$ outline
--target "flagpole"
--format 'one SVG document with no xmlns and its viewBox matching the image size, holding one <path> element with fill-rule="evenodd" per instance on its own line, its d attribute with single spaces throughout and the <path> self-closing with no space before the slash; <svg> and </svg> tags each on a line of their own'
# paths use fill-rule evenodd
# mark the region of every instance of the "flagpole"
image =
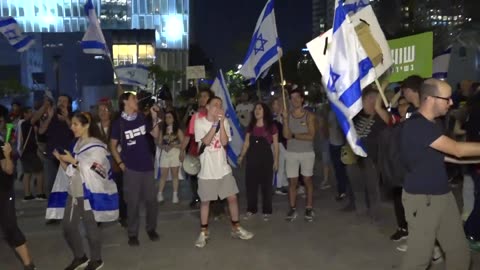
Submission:
<svg viewBox="0 0 480 270">
<path fill-rule="evenodd" d="M 119 97 L 122 93 L 123 95 L 123 90 L 121 86 L 119 77 L 115 68 L 113 60 L 111 56 L 110 50 L 109 49 L 107 45 L 106 48 L 109 60 L 116 78 L 116 82 L 113 82 L 117 84 L 117 97 Z"/>
<path fill-rule="evenodd" d="M 280 75 L 281 83 L 280 83 L 282 91 L 282 96 L 284 108 L 284 112 L 287 112 L 287 107 L 285 94 L 284 79 L 283 73 L 283 69 L 281 57 L 280 55 L 279 60 L 279 71 Z"/>
<path fill-rule="evenodd" d="M 387 99 L 386 98 L 383 87 L 381 85 L 377 77 L 375 80 L 375 83 L 377 87 L 383 101 L 385 106 L 388 110 L 389 107 L 389 104 Z"/>
</svg>

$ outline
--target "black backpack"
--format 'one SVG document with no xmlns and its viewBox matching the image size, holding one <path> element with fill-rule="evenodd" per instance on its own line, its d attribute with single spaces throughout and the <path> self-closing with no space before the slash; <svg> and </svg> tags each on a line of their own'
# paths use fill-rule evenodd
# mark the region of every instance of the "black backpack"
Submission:
<svg viewBox="0 0 480 270">
<path fill-rule="evenodd" d="M 403 186 L 403 182 L 407 171 L 407 167 L 405 161 L 401 145 L 402 130 L 407 120 L 392 127 L 388 127 L 381 132 L 378 139 L 378 154 L 377 167 L 385 185 L 389 187 L 399 187 Z M 414 113 L 411 118 L 418 117 Z"/>
</svg>

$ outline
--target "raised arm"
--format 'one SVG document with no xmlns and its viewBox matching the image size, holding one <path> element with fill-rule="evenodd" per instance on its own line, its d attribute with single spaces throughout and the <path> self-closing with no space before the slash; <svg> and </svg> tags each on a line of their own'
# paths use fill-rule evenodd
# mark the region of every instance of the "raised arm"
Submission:
<svg viewBox="0 0 480 270">
<path fill-rule="evenodd" d="M 467 157 L 471 157 L 480 156 L 480 143 L 463 142 L 459 142 L 455 141 L 444 135 L 442 135 L 429 146 L 439 151 L 447 154 L 452 155 L 458 158 Z"/>
</svg>

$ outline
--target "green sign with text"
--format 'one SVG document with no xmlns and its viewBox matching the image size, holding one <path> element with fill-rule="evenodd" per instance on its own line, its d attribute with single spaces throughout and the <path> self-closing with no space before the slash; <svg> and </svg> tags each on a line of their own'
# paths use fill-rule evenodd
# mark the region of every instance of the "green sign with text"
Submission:
<svg viewBox="0 0 480 270">
<path fill-rule="evenodd" d="M 414 35 L 388 41 L 391 50 L 391 54 L 393 62 L 391 75 L 389 79 L 390 82 L 399 82 L 411 75 L 418 75 L 424 78 L 428 78 L 432 76 L 433 43 L 433 32 L 427 32 L 420 34 Z"/>
</svg>

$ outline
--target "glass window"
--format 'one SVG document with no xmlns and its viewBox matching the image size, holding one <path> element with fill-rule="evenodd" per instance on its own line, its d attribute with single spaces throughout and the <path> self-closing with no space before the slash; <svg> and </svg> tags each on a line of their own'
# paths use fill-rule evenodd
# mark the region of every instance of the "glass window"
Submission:
<svg viewBox="0 0 480 270">
<path fill-rule="evenodd" d="M 154 0 L 153 2 L 152 9 L 152 13 L 155 14 L 160 14 L 160 6 L 161 0 Z"/>
<path fill-rule="evenodd" d="M 70 20 L 66 19 L 64 21 L 65 32 L 72 32 L 71 26 L 70 24 Z"/>
<path fill-rule="evenodd" d="M 153 14 L 153 5 L 152 1 L 155 1 L 153 0 L 146 0 L 147 9 L 146 10 L 146 14 Z"/>
<path fill-rule="evenodd" d="M 146 12 L 145 8 L 146 4 L 146 1 L 139 1 L 139 13 L 141 14 L 145 14 Z"/>
<path fill-rule="evenodd" d="M 168 14 L 168 0 L 159 0 L 161 1 L 160 14 Z"/>
<path fill-rule="evenodd" d="M 141 16 L 143 15 L 139 16 L 139 27 L 140 29 L 144 29 L 145 27 L 145 16 Z"/>
<path fill-rule="evenodd" d="M 24 16 L 25 16 L 24 8 L 22 7 L 20 7 L 19 10 L 19 16 L 23 17 Z"/>
<path fill-rule="evenodd" d="M 63 13 L 63 8 L 59 5 L 61 4 L 57 4 L 57 14 L 59 17 L 63 17 L 64 16 Z"/>
<path fill-rule="evenodd" d="M 183 4 L 182 2 L 184 1 L 180 0 L 176 0 L 176 13 L 182 14 L 183 12 Z"/>
<path fill-rule="evenodd" d="M 65 16 L 67 17 L 71 17 L 71 11 L 70 7 L 65 7 Z"/>
<path fill-rule="evenodd" d="M 79 7 L 78 3 L 74 3 L 76 2 L 72 3 L 72 12 L 74 17 L 79 17 L 80 13 L 79 12 Z"/>
</svg>

